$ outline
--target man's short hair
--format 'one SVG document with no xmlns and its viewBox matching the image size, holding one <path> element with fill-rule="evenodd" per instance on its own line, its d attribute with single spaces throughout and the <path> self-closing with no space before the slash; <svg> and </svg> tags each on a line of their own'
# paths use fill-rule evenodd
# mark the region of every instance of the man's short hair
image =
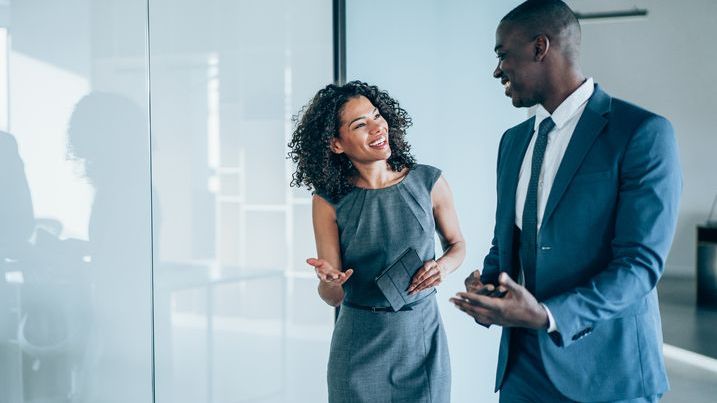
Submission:
<svg viewBox="0 0 717 403">
<path fill-rule="evenodd" d="M 581 40 L 581 29 L 577 18 L 571 9 L 562 0 L 528 0 L 516 7 L 503 17 L 500 23 L 507 23 L 522 29 L 524 34 L 532 38 L 537 35 L 544 34 L 552 40 L 557 40 L 561 49 L 566 56 L 577 59 Z"/>
</svg>

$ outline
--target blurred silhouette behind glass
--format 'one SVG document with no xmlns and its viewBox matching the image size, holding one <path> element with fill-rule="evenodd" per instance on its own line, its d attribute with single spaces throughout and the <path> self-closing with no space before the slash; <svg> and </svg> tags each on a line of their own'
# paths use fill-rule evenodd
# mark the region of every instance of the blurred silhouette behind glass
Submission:
<svg viewBox="0 0 717 403">
<path fill-rule="evenodd" d="M 0 281 L 0 310 L 2 314 L 0 344 L 3 359 L 0 368 L 0 390 L 8 401 L 71 401 L 76 396 L 78 379 L 81 375 L 88 324 L 86 311 L 89 298 L 87 281 L 82 270 L 83 242 L 76 240 L 59 240 L 63 225 L 55 219 L 35 219 L 28 183 L 15 139 L 8 133 L 0 132 L 0 270 L 4 281 Z"/>
<path fill-rule="evenodd" d="M 24 170 L 24 165 L 19 155 L 17 144 L 13 136 L 8 133 L 0 131 L 0 252 L 3 258 L 9 257 L 28 241 L 34 229 L 34 223 L 33 208 L 29 189 Z"/>
<path fill-rule="evenodd" d="M 147 334 L 151 319 L 151 302 L 136 296 L 150 295 L 151 273 L 146 269 L 151 259 L 149 182 L 141 179 L 148 176 L 148 157 L 147 122 L 144 112 L 130 100 L 117 94 L 94 92 L 83 97 L 76 106 L 71 116 L 68 133 L 68 155 L 82 164 L 86 176 L 95 190 L 88 230 L 93 296 L 91 303 L 94 327 L 89 348 L 91 349 L 83 401 L 92 402 L 139 402 L 146 398 L 146 389 L 151 366 L 151 334 Z"/>
<path fill-rule="evenodd" d="M 0 395 L 0 401 L 4 402 L 21 395 L 22 383 L 22 360 L 17 347 L 17 330 L 20 320 L 20 288 L 23 280 L 20 262 L 20 257 L 29 246 L 28 242 L 34 227 L 33 208 L 23 163 L 19 155 L 15 138 L 8 133 L 0 132 L 0 332 L 0 392 L 8 395 L 4 398 Z"/>
</svg>

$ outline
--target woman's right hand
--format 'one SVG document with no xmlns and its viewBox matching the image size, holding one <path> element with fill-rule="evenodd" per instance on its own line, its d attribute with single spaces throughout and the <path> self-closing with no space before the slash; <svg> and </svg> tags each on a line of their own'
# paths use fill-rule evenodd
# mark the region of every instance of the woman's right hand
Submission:
<svg viewBox="0 0 717 403">
<path fill-rule="evenodd" d="M 353 273 L 353 269 L 349 269 L 344 272 L 342 272 L 336 269 L 329 263 L 323 259 L 310 258 L 305 261 L 310 265 L 313 266 L 320 281 L 325 284 L 331 286 L 341 286 L 350 278 Z"/>
</svg>

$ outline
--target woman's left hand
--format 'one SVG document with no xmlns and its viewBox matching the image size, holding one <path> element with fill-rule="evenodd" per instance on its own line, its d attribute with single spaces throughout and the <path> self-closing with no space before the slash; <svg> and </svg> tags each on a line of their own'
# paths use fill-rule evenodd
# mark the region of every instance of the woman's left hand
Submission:
<svg viewBox="0 0 717 403">
<path fill-rule="evenodd" d="M 439 285 L 443 280 L 445 276 L 445 270 L 439 263 L 434 260 L 430 260 L 425 262 L 423 266 L 416 272 L 412 280 L 411 284 L 407 290 L 409 295 L 411 295 L 432 287 Z"/>
</svg>

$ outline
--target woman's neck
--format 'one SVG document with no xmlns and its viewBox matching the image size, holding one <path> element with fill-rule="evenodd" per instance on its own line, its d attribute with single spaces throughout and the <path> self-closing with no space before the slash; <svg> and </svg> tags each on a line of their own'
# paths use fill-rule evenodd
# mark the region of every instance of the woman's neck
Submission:
<svg viewBox="0 0 717 403">
<path fill-rule="evenodd" d="M 386 161 L 377 161 L 369 164 L 359 164 L 353 163 L 359 173 L 354 184 L 358 187 L 372 189 L 381 189 L 392 185 L 401 180 L 405 174 L 405 170 L 398 172 L 391 170 Z"/>
</svg>

